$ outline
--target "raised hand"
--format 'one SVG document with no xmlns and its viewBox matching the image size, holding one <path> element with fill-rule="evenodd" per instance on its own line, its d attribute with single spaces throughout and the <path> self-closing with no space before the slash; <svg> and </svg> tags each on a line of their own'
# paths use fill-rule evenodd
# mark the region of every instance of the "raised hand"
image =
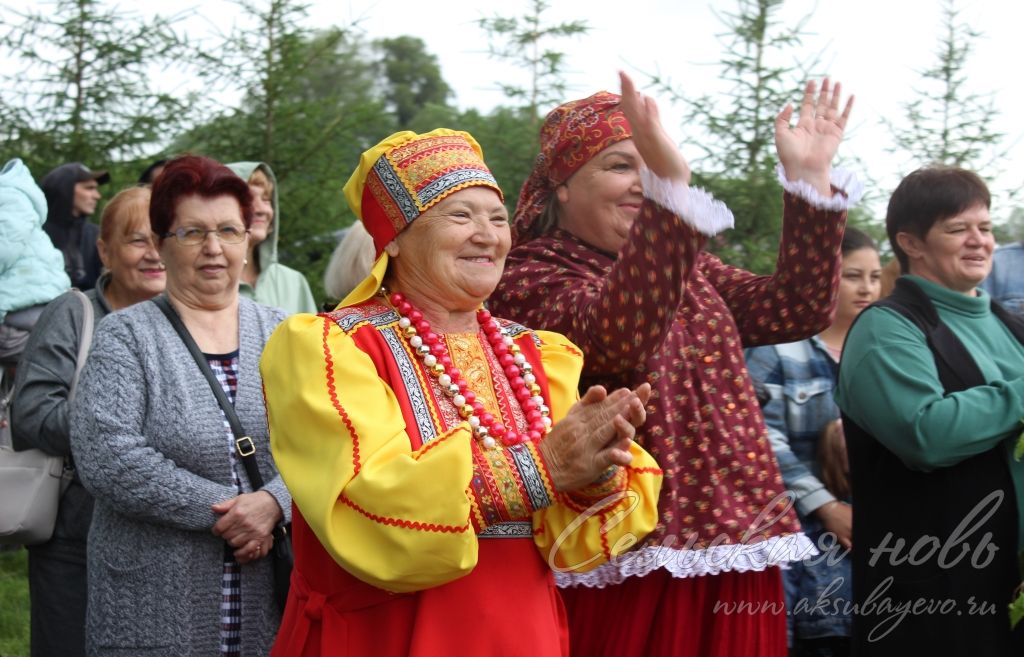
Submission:
<svg viewBox="0 0 1024 657">
<path fill-rule="evenodd" d="M 832 195 L 829 181 L 831 162 L 836 154 L 852 109 L 854 97 L 849 97 L 842 112 L 839 112 L 841 85 L 837 82 L 833 87 L 827 78 L 822 81 L 820 93 L 815 103 L 816 84 L 812 81 L 807 82 L 796 125 L 790 125 L 794 107 L 788 104 L 776 118 L 775 139 L 778 156 L 785 170 L 787 179 L 794 181 L 802 179 L 810 184 L 826 198 Z"/>
<path fill-rule="evenodd" d="M 660 115 L 655 100 L 637 91 L 633 82 L 627 74 L 620 71 L 621 93 L 621 108 L 632 128 L 634 144 L 648 169 L 659 178 L 689 184 L 691 172 L 686 161 L 675 144 L 665 131 L 660 121 Z"/>
</svg>

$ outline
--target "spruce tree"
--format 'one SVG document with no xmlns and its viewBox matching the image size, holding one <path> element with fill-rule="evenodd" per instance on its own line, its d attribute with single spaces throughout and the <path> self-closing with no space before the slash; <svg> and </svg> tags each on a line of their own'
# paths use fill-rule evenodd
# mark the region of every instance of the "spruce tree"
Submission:
<svg viewBox="0 0 1024 657">
<path fill-rule="evenodd" d="M 499 81 L 498 85 L 506 96 L 518 106 L 526 108 L 539 128 L 541 109 L 564 102 L 566 98 L 567 86 L 564 76 L 564 53 L 546 46 L 552 40 L 585 34 L 590 29 L 585 20 L 577 20 L 548 24 L 545 15 L 551 5 L 545 0 L 531 0 L 526 12 L 520 16 L 496 16 L 480 19 L 477 24 L 488 34 L 489 56 L 523 69 L 527 72 L 528 81 L 525 85 Z"/>
<path fill-rule="evenodd" d="M 907 171 L 930 164 L 942 164 L 972 169 L 984 175 L 995 175 L 995 160 L 1002 154 L 1000 147 L 1004 135 L 992 128 L 992 120 L 998 114 L 992 93 L 976 93 L 968 90 L 968 61 L 976 42 L 982 35 L 962 20 L 953 0 L 944 0 L 942 26 L 933 64 L 920 73 L 921 79 L 910 100 L 902 104 L 905 116 L 898 121 L 883 120 L 893 137 L 891 151 L 905 155 Z"/>
<path fill-rule="evenodd" d="M 129 178 L 140 161 L 160 148 L 167 137 L 189 121 L 191 97 L 157 87 L 153 80 L 154 71 L 172 68 L 185 59 L 186 43 L 174 30 L 175 20 L 158 17 L 146 20 L 129 11 L 90 0 L 55 0 L 21 11 L 7 7 L 0 16 L 0 52 L 16 64 L 3 73 L 0 94 L 0 150 L 21 156 L 37 176 L 66 161 L 83 161 L 94 167 L 113 168 L 117 179 L 118 163 L 128 163 L 122 179 Z"/>
<path fill-rule="evenodd" d="M 726 30 L 719 39 L 722 44 L 721 77 L 731 87 L 724 96 L 707 94 L 694 97 L 686 91 L 677 90 L 669 80 L 656 76 L 653 81 L 659 89 L 686 106 L 685 124 L 699 127 L 706 135 L 684 145 L 684 152 L 693 159 L 693 184 L 705 188 L 727 204 L 736 216 L 735 228 L 720 235 L 709 247 L 728 262 L 758 272 L 774 271 L 781 229 L 782 191 L 775 172 L 774 121 L 779 111 L 788 103 L 798 104 L 813 61 L 801 63 L 797 49 L 800 45 L 806 18 L 793 26 L 784 25 L 777 16 L 784 0 L 737 0 L 735 11 L 719 13 L 719 18 Z"/>
</svg>

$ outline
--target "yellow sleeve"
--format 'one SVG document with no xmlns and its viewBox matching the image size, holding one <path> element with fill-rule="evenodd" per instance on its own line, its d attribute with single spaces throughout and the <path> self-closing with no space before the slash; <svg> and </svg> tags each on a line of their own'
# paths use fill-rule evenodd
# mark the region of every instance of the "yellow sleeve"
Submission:
<svg viewBox="0 0 1024 657">
<path fill-rule="evenodd" d="M 606 479 L 568 495 L 561 495 L 557 503 L 533 514 L 534 539 L 544 558 L 554 571 L 585 572 L 597 567 L 632 547 L 653 530 L 658 520 L 658 501 L 662 480 L 662 472 L 653 458 L 635 442 L 631 447 L 633 460 L 630 466 L 612 471 Z M 545 372 L 549 382 L 551 416 L 556 423 L 578 399 L 578 385 L 582 364 L 582 352 L 564 337 L 555 333 L 536 331 L 542 342 L 541 353 Z"/>
<path fill-rule="evenodd" d="M 261 362 L 273 454 L 294 501 L 323 546 L 346 571 L 374 586 L 399 593 L 433 587 L 469 574 L 477 562 L 478 544 L 470 519 L 470 500 L 467 490 L 473 471 L 468 424 L 464 423 L 413 453 L 396 395 L 378 375 L 373 362 L 335 322 L 323 317 L 297 314 L 283 322 L 268 341 Z"/>
</svg>

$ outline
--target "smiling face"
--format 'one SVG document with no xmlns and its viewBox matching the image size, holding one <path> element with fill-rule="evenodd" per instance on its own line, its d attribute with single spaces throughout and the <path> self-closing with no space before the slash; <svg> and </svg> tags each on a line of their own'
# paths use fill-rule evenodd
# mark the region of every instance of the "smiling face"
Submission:
<svg viewBox="0 0 1024 657">
<path fill-rule="evenodd" d="M 867 247 L 858 249 L 842 255 L 841 274 L 837 298 L 836 322 L 842 322 L 847 325 L 865 308 L 878 299 L 880 294 L 881 268 L 878 252 L 874 248 Z"/>
<path fill-rule="evenodd" d="M 254 246 L 264 241 L 269 234 L 274 216 L 270 193 L 265 186 L 250 184 L 249 188 L 253 198 L 253 218 L 250 227 L 250 240 Z"/>
<path fill-rule="evenodd" d="M 182 245 L 174 235 L 161 239 L 160 253 L 167 268 L 167 284 L 168 292 L 194 307 L 216 308 L 223 307 L 237 298 L 239 280 L 247 247 L 247 239 L 235 244 L 224 243 L 212 233 L 208 233 L 200 245 Z M 181 228 L 198 228 L 205 231 L 231 226 L 245 231 L 241 208 L 237 200 L 231 196 L 208 198 L 189 196 L 178 201 L 169 233 Z"/>
<path fill-rule="evenodd" d="M 991 259 L 995 244 L 989 211 L 984 205 L 976 205 L 955 216 L 935 222 L 922 239 L 910 233 L 898 233 L 897 238 L 908 259 L 909 273 L 917 275 L 953 290 L 974 296 L 976 287 L 988 276 L 991 269 Z"/>
<path fill-rule="evenodd" d="M 493 291 L 498 284 L 511 243 L 507 212 L 497 193 L 489 187 L 474 186 L 449 195 L 418 217 L 387 246 L 386 250 L 392 259 L 389 268 L 389 285 L 419 304 L 428 305 L 450 312 L 473 312 Z"/>
<path fill-rule="evenodd" d="M 108 241 L 101 239 L 96 242 L 101 260 L 112 276 L 110 286 L 115 286 L 128 299 L 146 299 L 156 295 L 163 291 L 166 280 L 164 267 L 148 224 L 148 217 L 123 219 L 126 225 L 115 227 L 112 238 Z"/>
<path fill-rule="evenodd" d="M 580 168 L 563 184 L 556 188 L 556 195 L 559 202 L 559 226 L 595 247 L 610 252 L 618 252 L 626 243 L 631 226 L 638 215 L 643 199 L 639 173 L 643 162 L 631 138 L 608 146 Z"/>
</svg>

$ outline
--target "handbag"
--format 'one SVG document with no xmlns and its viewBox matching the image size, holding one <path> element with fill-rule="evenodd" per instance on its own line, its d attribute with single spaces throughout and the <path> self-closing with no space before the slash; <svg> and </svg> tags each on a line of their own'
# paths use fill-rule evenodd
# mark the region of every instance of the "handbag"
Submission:
<svg viewBox="0 0 1024 657">
<path fill-rule="evenodd" d="M 10 425 L 10 408 L 14 400 L 14 383 L 0 371 L 0 470 L 0 544 L 33 545 L 48 542 L 54 531 L 60 500 L 73 479 L 74 471 L 65 457 L 52 455 L 40 449 L 15 450 L 12 443 L 12 433 Z M 74 375 L 70 384 L 67 404 L 71 403 L 74 398 L 80 373 L 88 356 L 91 345 L 94 325 L 94 312 L 92 303 L 87 296 L 77 289 L 71 289 L 73 295 L 80 300 L 84 312 Z"/>
<path fill-rule="evenodd" d="M 166 297 L 161 296 L 151 300 L 160 308 L 180 337 L 209 383 L 212 390 L 231 427 L 235 440 L 235 447 L 249 479 L 252 490 L 256 491 L 263 487 L 264 481 L 259 471 L 255 456 L 256 449 L 251 437 L 246 434 L 232 405 L 212 371 L 206 359 L 176 312 L 172 307 Z M 274 527 L 272 534 L 274 540 L 270 554 L 274 578 L 274 596 L 279 608 L 283 611 L 287 600 L 294 558 L 287 525 L 282 521 Z"/>
</svg>

